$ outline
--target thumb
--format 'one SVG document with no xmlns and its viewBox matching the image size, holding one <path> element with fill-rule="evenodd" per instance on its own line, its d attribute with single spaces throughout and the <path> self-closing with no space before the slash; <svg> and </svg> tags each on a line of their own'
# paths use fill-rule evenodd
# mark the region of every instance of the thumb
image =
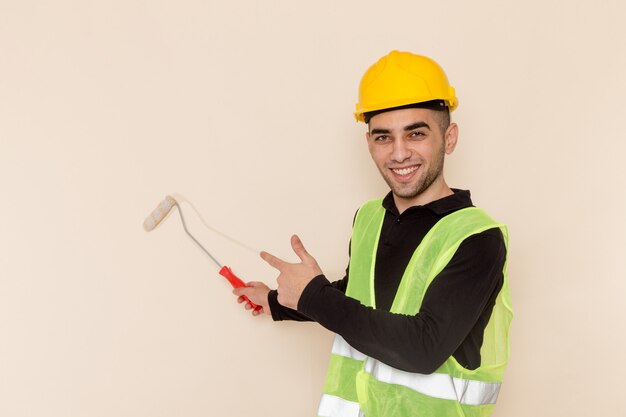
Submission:
<svg viewBox="0 0 626 417">
<path fill-rule="evenodd" d="M 246 291 L 247 293 L 247 287 L 242 287 L 238 288 L 234 288 L 232 291 L 233 294 L 237 296 L 240 296 L 245 295 Z"/>
<path fill-rule="evenodd" d="M 312 256 L 308 253 L 299 237 L 296 235 L 291 236 L 291 244 L 292 248 L 296 254 L 301 260 L 304 263 L 309 263 L 314 260 Z"/>
</svg>

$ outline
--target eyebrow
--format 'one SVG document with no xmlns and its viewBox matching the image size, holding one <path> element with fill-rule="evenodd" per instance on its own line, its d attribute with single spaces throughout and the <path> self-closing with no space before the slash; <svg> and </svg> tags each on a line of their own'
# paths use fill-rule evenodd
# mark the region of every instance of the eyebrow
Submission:
<svg viewBox="0 0 626 417">
<path fill-rule="evenodd" d="M 425 122 L 421 121 L 419 121 L 406 126 L 402 129 L 405 131 L 411 131 L 420 128 L 426 128 L 430 130 L 430 126 Z M 379 128 L 375 129 L 371 129 L 370 134 L 389 134 L 391 131 L 388 129 L 384 129 Z"/>
<path fill-rule="evenodd" d="M 404 127 L 404 131 L 411 131 L 416 129 L 425 127 L 426 128 L 430 130 L 430 127 L 426 122 L 420 121 Z"/>
</svg>

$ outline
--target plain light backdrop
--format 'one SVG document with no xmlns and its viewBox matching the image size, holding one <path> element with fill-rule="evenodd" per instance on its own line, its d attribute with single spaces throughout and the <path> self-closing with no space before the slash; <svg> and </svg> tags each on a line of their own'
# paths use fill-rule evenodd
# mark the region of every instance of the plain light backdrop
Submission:
<svg viewBox="0 0 626 417">
<path fill-rule="evenodd" d="M 209 232 L 201 220 L 247 245 L 293 260 L 288 237 L 297 232 L 330 279 L 340 279 L 347 263 L 351 221 L 359 203 L 387 192 L 364 146 L 365 127 L 352 119 L 359 79 L 369 65 L 394 48 L 431 56 L 444 67 L 461 101 L 452 118 L 461 126 L 458 149 L 446 161 L 447 181 L 454 187 L 471 189 L 475 203 L 510 227 L 510 279 L 516 316 L 512 330 L 512 355 L 495 417 L 625 415 L 622 397 L 626 272 L 623 260 L 626 213 L 623 122 L 626 105 L 625 7 L 621 1 L 345 1 L 77 1 L 0 1 L 0 298 L 0 415 L 10 417 L 290 416 L 315 415 L 333 335 L 315 324 L 277 323 L 252 317 L 236 304 L 224 279 L 184 233 L 176 213 L 151 234 L 142 231 L 142 220 L 168 192 L 184 197 L 190 228 L 216 256 L 247 280 L 262 280 L 273 286 L 276 274 L 253 252 Z"/>
</svg>

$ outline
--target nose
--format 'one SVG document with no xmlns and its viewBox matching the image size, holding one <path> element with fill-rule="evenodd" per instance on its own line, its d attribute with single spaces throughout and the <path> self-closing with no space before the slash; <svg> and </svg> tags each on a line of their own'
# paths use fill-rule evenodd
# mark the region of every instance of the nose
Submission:
<svg viewBox="0 0 626 417">
<path fill-rule="evenodd" d="M 395 140 L 393 143 L 393 147 L 392 151 L 391 158 L 394 162 L 400 163 L 405 161 L 411 157 L 411 150 L 403 140 Z"/>
</svg>

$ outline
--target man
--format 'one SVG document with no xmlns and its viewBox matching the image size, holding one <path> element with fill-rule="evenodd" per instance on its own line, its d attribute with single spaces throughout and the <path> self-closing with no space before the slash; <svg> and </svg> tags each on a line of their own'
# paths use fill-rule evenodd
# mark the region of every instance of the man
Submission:
<svg viewBox="0 0 626 417">
<path fill-rule="evenodd" d="M 388 417 L 397 416 L 488 416 L 492 413 L 508 358 L 508 330 L 512 316 L 506 274 L 506 228 L 472 205 L 469 192 L 450 188 L 443 177 L 444 156 L 453 152 L 458 139 L 458 126 L 450 121 L 450 112 L 459 104 L 442 68 L 429 58 L 394 50 L 371 67 L 361 80 L 356 119 L 368 124 L 367 141 L 370 154 L 391 191 L 385 198 L 367 202 L 358 211 L 354 221 L 347 275 L 341 280 L 331 284 L 296 235 L 291 238 L 291 245 L 302 262 L 291 264 L 263 251 L 261 257 L 279 271 L 277 291 L 271 291 L 264 283 L 252 282 L 249 287 L 233 291 L 242 303 L 244 295 L 262 308 L 252 314 L 268 313 L 276 320 L 314 320 L 336 334 L 318 416 L 346 416 Z"/>
</svg>

